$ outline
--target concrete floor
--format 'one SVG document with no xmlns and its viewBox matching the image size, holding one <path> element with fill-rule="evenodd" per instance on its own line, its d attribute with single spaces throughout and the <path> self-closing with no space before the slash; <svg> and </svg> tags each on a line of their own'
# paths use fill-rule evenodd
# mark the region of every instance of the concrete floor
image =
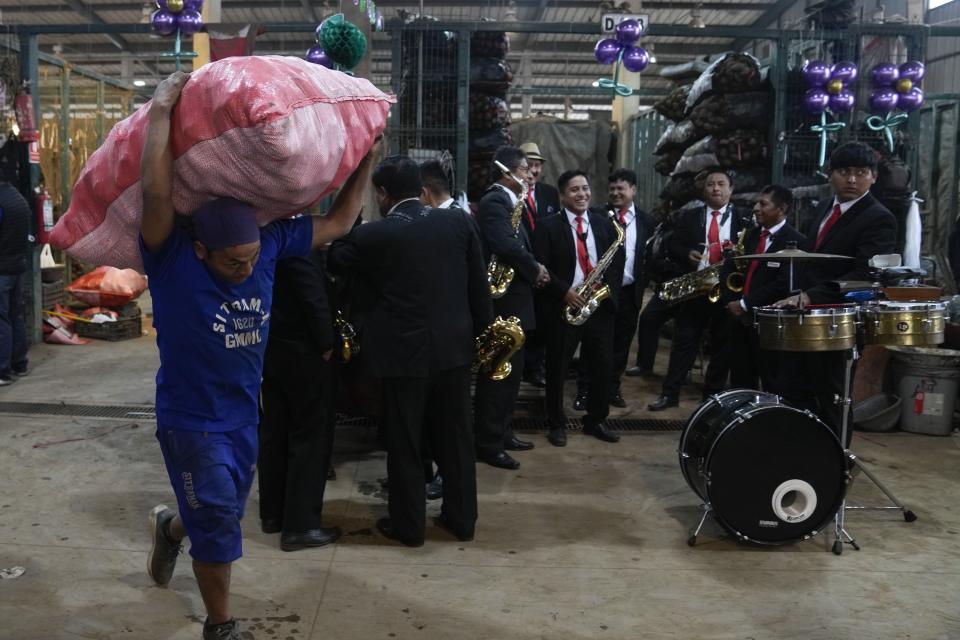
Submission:
<svg viewBox="0 0 960 640">
<path fill-rule="evenodd" d="M 920 516 L 912 525 L 890 512 L 853 513 L 847 523 L 863 549 L 833 556 L 826 535 L 801 544 L 771 548 L 739 546 L 710 521 L 694 549 L 685 541 L 700 512 L 698 501 L 681 476 L 675 455 L 679 432 L 627 433 L 617 446 L 573 434 L 567 449 L 551 448 L 541 433 L 530 436 L 538 448 L 518 455 L 524 467 L 516 474 L 478 465 L 480 512 L 476 541 L 464 544 L 431 527 L 423 549 L 405 549 L 374 534 L 373 521 L 385 513 L 385 498 L 376 481 L 385 475 L 383 454 L 374 450 L 371 429 L 338 430 L 337 479 L 327 487 L 326 521 L 348 533 L 333 547 L 285 554 L 278 547 L 278 536 L 258 532 L 256 490 L 250 499 L 245 527 L 245 555 L 233 571 L 234 610 L 249 631 L 244 638 L 297 640 L 381 638 L 466 639 L 877 639 L 956 640 L 960 638 L 960 520 L 952 498 L 960 494 L 960 440 L 903 434 L 856 434 L 853 447 Z M 0 414 L 0 569 L 21 565 L 27 572 L 19 578 L 0 581 L 0 638 L 22 640 L 75 639 L 199 639 L 203 608 L 185 555 L 168 589 L 154 586 L 146 574 L 147 512 L 156 503 L 173 499 L 150 422 Z M 97 342 L 85 347 L 36 347 L 31 376 L 0 392 L 0 401 L 112 404 L 152 403 L 156 355 L 151 337 L 115 344 Z M 614 413 L 641 418 L 659 383 L 630 380 L 626 392 L 632 407 Z M 880 504 L 879 492 L 859 478 L 850 493 L 853 502 Z M 688 400 L 674 416 L 686 417 L 696 404 Z"/>
</svg>

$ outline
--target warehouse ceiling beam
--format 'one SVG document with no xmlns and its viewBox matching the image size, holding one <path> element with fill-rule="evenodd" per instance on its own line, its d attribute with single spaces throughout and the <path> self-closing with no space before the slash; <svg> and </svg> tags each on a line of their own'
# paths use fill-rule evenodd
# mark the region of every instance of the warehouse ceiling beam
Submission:
<svg viewBox="0 0 960 640">
<path fill-rule="evenodd" d="M 317 24 L 320 21 L 316 12 L 310 0 L 300 0 L 301 4 L 306 20 Z M 234 2 L 230 2 L 231 8 L 234 4 Z M 281 1 L 281 9 L 284 5 Z"/>
<path fill-rule="evenodd" d="M 778 0 L 771 5 L 752 23 L 751 27 L 763 29 L 768 27 L 779 20 L 783 13 L 796 4 L 795 0 Z M 737 50 L 741 50 L 745 46 L 754 39 L 747 36 L 743 36 L 734 40 L 732 47 Z"/>
<path fill-rule="evenodd" d="M 93 8 L 87 5 L 81 0 L 66 0 L 66 4 L 76 13 L 88 19 L 97 24 L 105 25 L 108 23 L 100 17 Z M 119 49 L 122 51 L 130 51 L 130 45 L 125 39 L 118 35 L 108 33 L 104 36 Z"/>
</svg>

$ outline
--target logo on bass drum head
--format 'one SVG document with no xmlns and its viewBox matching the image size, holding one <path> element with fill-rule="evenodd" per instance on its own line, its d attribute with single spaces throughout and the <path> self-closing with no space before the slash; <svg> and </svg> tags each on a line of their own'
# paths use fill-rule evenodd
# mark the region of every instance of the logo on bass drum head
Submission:
<svg viewBox="0 0 960 640">
<path fill-rule="evenodd" d="M 896 327 L 899 332 L 905 332 L 909 331 L 909 327 L 910 327 L 909 323 L 904 321 L 902 321 L 898 323 Z"/>
</svg>

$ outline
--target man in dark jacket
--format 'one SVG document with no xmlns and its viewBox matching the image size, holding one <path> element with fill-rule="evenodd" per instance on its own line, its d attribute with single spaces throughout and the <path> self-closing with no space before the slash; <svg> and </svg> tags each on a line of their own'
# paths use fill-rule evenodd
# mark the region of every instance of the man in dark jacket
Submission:
<svg viewBox="0 0 960 640">
<path fill-rule="evenodd" d="M 265 354 L 261 399 L 260 444 L 258 462 L 261 526 L 265 533 L 281 532 L 281 549 L 290 551 L 329 544 L 339 537 L 340 529 L 321 527 L 325 483 L 330 469 L 335 423 L 335 399 L 337 395 L 337 364 L 333 349 L 337 344 L 322 253 L 314 251 L 309 256 L 290 258 L 277 262 L 270 333 Z"/>
<path fill-rule="evenodd" d="M 539 224 L 535 237 L 535 248 L 538 259 L 549 269 L 550 279 L 545 289 L 549 305 L 546 309 L 547 353 L 546 405 L 550 431 L 548 441 L 557 447 L 566 445 L 566 418 L 563 408 L 563 386 L 572 357 L 578 344 L 581 348 L 581 366 L 586 367 L 589 383 L 586 415 L 583 420 L 584 433 L 610 443 L 618 442 L 620 437 L 609 431 L 604 423 L 609 413 L 610 386 L 612 365 L 614 324 L 623 276 L 623 251 L 618 251 L 599 283 L 609 286 L 610 296 L 603 300 L 585 323 L 578 325 L 569 324 L 564 317 L 564 308 L 581 309 L 589 300 L 577 292 L 616 241 L 616 233 L 612 223 L 605 215 L 589 210 L 591 192 L 585 171 L 574 170 L 563 173 L 558 180 L 563 210 L 559 215 L 546 218 Z"/>
<path fill-rule="evenodd" d="M 893 253 L 896 245 L 897 224 L 893 215 L 869 191 L 876 179 L 877 156 L 875 151 L 863 143 L 854 142 L 840 145 L 830 157 L 830 181 L 834 196 L 820 214 L 813 217 L 807 230 L 805 251 L 849 256 L 851 261 L 827 260 L 810 261 L 803 266 L 800 278 L 801 293 L 778 301 L 776 305 L 781 307 L 816 304 L 835 304 L 843 302 L 843 294 L 835 282 L 873 280 L 867 263 L 873 256 Z M 834 398 L 843 393 L 845 351 L 791 353 L 785 356 L 778 390 L 791 404 L 813 410 L 839 434 L 843 415 Z"/>
<path fill-rule="evenodd" d="M 523 225 L 518 226 L 516 233 L 511 225 L 511 217 L 522 189 L 520 185 L 527 171 L 527 160 L 519 148 L 503 147 L 495 153 L 494 160 L 504 165 L 511 173 L 502 175 L 484 194 L 478 206 L 477 221 L 487 263 L 494 254 L 499 264 L 514 269 L 514 277 L 506 291 L 501 297 L 492 299 L 495 314 L 504 318 L 512 316 L 517 317 L 525 333 L 536 327 L 534 311 L 533 288 L 547 279 L 547 271 L 534 257 L 531 239 Z M 492 466 L 505 469 L 517 469 L 520 465 L 506 450 L 519 451 L 533 449 L 532 443 L 519 440 L 512 431 L 510 424 L 524 368 L 524 349 L 518 349 L 511 359 L 511 373 L 506 379 L 493 382 L 486 373 L 478 374 L 476 382 L 475 413 L 476 445 L 478 458 Z"/>
<path fill-rule="evenodd" d="M 11 183 L 4 182 L 0 184 L 0 387 L 12 384 L 17 378 L 27 374 L 27 343 L 25 326 L 23 293 L 30 223 L 30 209 L 25 199 Z"/>
<path fill-rule="evenodd" d="M 780 352 L 760 350 L 757 333 L 753 326 L 753 309 L 770 305 L 790 293 L 789 266 L 785 261 L 730 261 L 726 264 L 731 268 L 721 271 L 721 285 L 736 268 L 742 268 L 743 288 L 739 295 L 722 286 L 723 299 L 732 318 L 738 321 L 731 325 L 730 367 L 731 387 L 757 389 L 760 382 L 765 390 L 774 388 Z M 785 220 L 793 201 L 791 191 L 778 185 L 770 185 L 763 188 L 754 207 L 755 218 L 759 226 L 748 230 L 744 238 L 745 254 L 771 253 L 791 247 L 798 248 L 805 238 Z"/>
<path fill-rule="evenodd" d="M 422 191 L 417 163 L 404 156 L 391 156 L 379 164 L 372 177 L 383 220 L 361 225 L 329 249 L 328 266 L 333 273 L 361 273 L 375 291 L 375 301 L 364 317 L 360 346 L 375 375 L 382 379 L 382 418 L 388 453 L 389 517 L 378 520 L 377 528 L 384 536 L 414 547 L 423 545 L 425 525 L 425 491 L 422 450 L 424 430 L 443 479 L 443 503 L 437 524 L 462 540 L 472 540 L 477 516 L 475 457 L 470 415 L 470 365 L 474 357 L 475 339 L 493 319 L 481 247 L 472 224 L 466 217 L 426 208 L 417 200 Z"/>
</svg>

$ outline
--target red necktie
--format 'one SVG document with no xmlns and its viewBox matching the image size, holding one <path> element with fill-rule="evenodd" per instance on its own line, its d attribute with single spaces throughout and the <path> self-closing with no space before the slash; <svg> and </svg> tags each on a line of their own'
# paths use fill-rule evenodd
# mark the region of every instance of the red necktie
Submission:
<svg viewBox="0 0 960 640">
<path fill-rule="evenodd" d="M 582 216 L 576 216 L 577 222 L 577 250 L 578 260 L 584 277 L 589 275 L 593 268 L 591 264 L 586 242 L 586 234 L 583 229 L 582 220 Z"/>
<path fill-rule="evenodd" d="M 830 216 L 826 221 L 818 234 L 814 248 L 815 251 L 818 250 L 825 238 L 828 232 L 837 221 L 841 215 L 841 209 L 839 204 L 836 204 Z"/>
<path fill-rule="evenodd" d="M 535 224 L 536 203 L 533 189 L 529 189 L 527 197 L 527 215 L 531 230 L 535 230 Z"/>
<path fill-rule="evenodd" d="M 625 207 L 619 211 L 619 221 L 622 227 L 626 227 L 626 215 L 629 211 L 629 207 Z"/>
<path fill-rule="evenodd" d="M 745 297 L 749 292 L 752 277 L 759 265 L 759 260 L 752 260 L 747 272 L 743 289 L 742 294 Z M 753 253 L 757 254 L 761 254 L 765 252 L 766 248 L 766 241 L 769 234 L 769 229 L 763 229 L 756 249 Z"/>
<path fill-rule="evenodd" d="M 719 219 L 720 211 L 713 211 L 712 214 L 713 217 L 707 235 L 708 246 L 709 264 L 715 264 L 722 260 L 722 248 L 720 244 Z"/>
</svg>

